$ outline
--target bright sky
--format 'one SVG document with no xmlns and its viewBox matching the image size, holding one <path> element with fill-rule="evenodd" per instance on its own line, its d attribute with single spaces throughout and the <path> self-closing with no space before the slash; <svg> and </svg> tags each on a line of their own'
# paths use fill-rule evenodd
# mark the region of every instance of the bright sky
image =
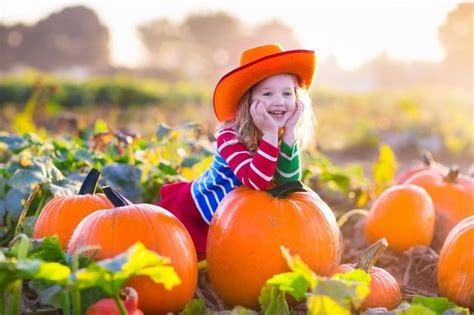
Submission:
<svg viewBox="0 0 474 315">
<path fill-rule="evenodd" d="M 276 18 L 293 28 L 306 49 L 314 49 L 322 61 L 332 51 L 341 67 L 351 70 L 385 50 L 389 56 L 398 59 L 436 61 L 443 59 L 443 51 L 437 36 L 437 29 L 444 21 L 449 11 L 453 10 L 460 1 L 456 0 L 376 1 L 343 1 L 253 0 L 204 1 L 134 0 L 125 1 L 97 0 L 68 1 L 63 0 L 0 0 L 0 22 L 8 24 L 20 22 L 33 23 L 66 6 L 82 4 L 92 8 L 98 15 L 100 19 L 110 30 L 112 60 L 113 64 L 131 66 L 142 64 L 144 50 L 137 36 L 136 26 L 155 18 L 166 17 L 179 23 L 190 13 L 223 10 L 237 17 L 248 25 L 255 25 Z"/>
</svg>

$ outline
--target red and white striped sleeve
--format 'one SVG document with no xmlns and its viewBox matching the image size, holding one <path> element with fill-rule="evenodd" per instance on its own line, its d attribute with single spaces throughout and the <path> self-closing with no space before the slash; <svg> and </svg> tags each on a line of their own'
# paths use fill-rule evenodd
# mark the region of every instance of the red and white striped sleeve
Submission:
<svg viewBox="0 0 474 315">
<path fill-rule="evenodd" d="M 244 144 L 240 143 L 237 138 L 235 131 L 231 128 L 220 130 L 217 134 L 217 148 L 222 157 L 226 160 L 230 168 L 242 184 L 257 190 L 262 190 L 267 188 L 273 177 L 275 171 L 279 148 L 274 146 L 263 140 L 260 143 L 256 153 L 253 157 Z"/>
</svg>

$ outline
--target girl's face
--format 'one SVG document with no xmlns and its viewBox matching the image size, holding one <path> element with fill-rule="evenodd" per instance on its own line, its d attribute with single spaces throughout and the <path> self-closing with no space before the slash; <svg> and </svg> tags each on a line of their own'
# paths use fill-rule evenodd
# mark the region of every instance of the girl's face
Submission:
<svg viewBox="0 0 474 315">
<path fill-rule="evenodd" d="M 294 75 L 288 74 L 278 74 L 265 79 L 256 84 L 252 89 L 250 96 L 251 103 L 256 100 L 258 100 L 264 104 L 266 110 L 276 123 L 279 128 L 283 128 L 287 120 L 294 112 L 296 108 L 296 100 L 295 85 L 296 79 Z"/>
</svg>

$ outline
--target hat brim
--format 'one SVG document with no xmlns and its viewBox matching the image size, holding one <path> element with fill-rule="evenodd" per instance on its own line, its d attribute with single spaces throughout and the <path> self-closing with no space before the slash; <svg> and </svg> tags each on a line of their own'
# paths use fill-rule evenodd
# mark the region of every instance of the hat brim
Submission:
<svg viewBox="0 0 474 315">
<path fill-rule="evenodd" d="M 241 97 L 254 85 L 260 81 L 270 76 L 283 73 L 290 73 L 295 74 L 303 85 L 308 89 L 311 87 L 316 71 L 316 56 L 313 50 L 291 50 L 275 54 L 259 59 L 233 70 L 222 77 L 217 84 L 213 96 L 213 105 L 216 116 L 219 121 L 223 122 L 234 118 Z"/>
</svg>

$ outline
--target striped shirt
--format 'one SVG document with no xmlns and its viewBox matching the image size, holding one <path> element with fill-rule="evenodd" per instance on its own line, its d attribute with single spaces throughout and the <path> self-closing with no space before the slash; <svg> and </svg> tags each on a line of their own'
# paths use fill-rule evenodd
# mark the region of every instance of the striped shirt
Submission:
<svg viewBox="0 0 474 315">
<path fill-rule="evenodd" d="M 244 145 L 238 141 L 235 131 L 231 128 L 219 130 L 217 137 L 217 149 L 209 169 L 192 182 L 191 190 L 194 201 L 204 221 L 209 224 L 219 204 L 226 195 L 241 184 L 257 190 L 265 190 L 273 179 L 281 182 L 299 179 L 301 174 L 300 170 L 299 153 L 296 143 L 292 148 L 282 141 L 280 149 L 263 140 L 260 141 L 257 151 L 252 155 Z"/>
</svg>

